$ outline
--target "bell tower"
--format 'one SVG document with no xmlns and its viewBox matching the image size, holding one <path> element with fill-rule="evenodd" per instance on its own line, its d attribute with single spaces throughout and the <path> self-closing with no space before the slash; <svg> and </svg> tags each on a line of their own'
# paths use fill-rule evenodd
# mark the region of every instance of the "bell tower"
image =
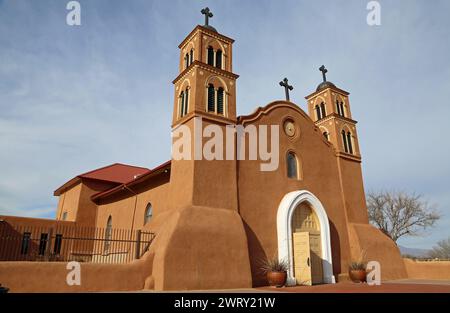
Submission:
<svg viewBox="0 0 450 313">
<path fill-rule="evenodd" d="M 236 81 L 239 76 L 232 72 L 232 47 L 234 40 L 219 33 L 208 21 L 214 16 L 208 7 L 200 11 L 205 16 L 205 24 L 196 26 L 178 47 L 180 51 L 179 60 L 179 73 L 173 82 L 174 86 L 174 97 L 172 127 L 173 144 L 171 151 L 175 151 L 175 142 L 179 137 L 174 135 L 182 129 L 189 129 L 192 140 L 190 151 L 191 158 L 176 159 L 172 154 L 171 177 L 171 182 L 183 200 L 185 205 L 192 205 L 231 209 L 237 210 L 237 194 L 236 159 L 228 160 L 226 148 L 227 144 L 226 140 L 227 126 L 236 126 Z M 205 156 L 205 150 L 213 151 L 213 156 Z M 220 141 L 222 145 L 211 145 L 212 140 Z M 209 182 L 218 180 L 214 185 Z"/>
<path fill-rule="evenodd" d="M 205 15 L 205 25 L 196 27 L 180 44 L 179 73 L 173 82 L 175 88 L 173 118 L 172 126 L 185 122 L 194 116 L 199 116 L 227 123 L 236 123 L 236 103 L 235 86 L 238 76 L 232 72 L 232 45 L 235 40 L 218 33 L 216 29 L 209 24 L 209 19 L 214 16 L 208 7 L 200 12 Z"/>
<path fill-rule="evenodd" d="M 317 87 L 315 92 L 306 97 L 308 104 L 308 109 L 310 117 L 319 128 L 324 137 L 333 144 L 336 149 L 338 154 L 345 157 L 350 158 L 356 161 L 360 161 L 361 157 L 359 149 L 358 138 L 356 132 L 356 121 L 352 119 L 349 100 L 349 93 L 343 90 L 338 88 L 331 82 L 326 80 L 326 73 L 329 71 L 322 65 L 319 69 L 322 73 L 323 80 Z"/>
<path fill-rule="evenodd" d="M 322 73 L 322 81 L 316 89 L 316 91 L 306 97 L 309 115 L 324 137 L 333 144 L 338 162 L 342 191 L 350 222 L 362 222 L 367 223 L 367 210 L 366 206 L 361 167 L 361 157 L 356 129 L 357 122 L 352 117 L 349 100 L 349 93 L 337 87 L 332 82 L 327 81 L 326 74 L 328 71 L 323 64 L 319 69 Z"/>
</svg>

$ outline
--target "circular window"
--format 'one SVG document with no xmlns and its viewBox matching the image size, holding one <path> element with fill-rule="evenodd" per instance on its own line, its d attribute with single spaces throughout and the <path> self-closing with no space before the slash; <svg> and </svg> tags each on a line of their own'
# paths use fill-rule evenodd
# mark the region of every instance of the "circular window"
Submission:
<svg viewBox="0 0 450 313">
<path fill-rule="evenodd" d="M 293 121 L 294 120 L 289 119 L 284 122 L 284 130 L 287 136 L 292 137 L 294 136 L 296 132 L 295 125 Z"/>
</svg>

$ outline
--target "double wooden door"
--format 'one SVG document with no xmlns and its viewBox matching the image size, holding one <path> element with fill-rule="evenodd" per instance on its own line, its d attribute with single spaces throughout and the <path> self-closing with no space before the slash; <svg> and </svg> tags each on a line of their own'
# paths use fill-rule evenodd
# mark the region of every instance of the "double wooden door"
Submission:
<svg viewBox="0 0 450 313">
<path fill-rule="evenodd" d="M 320 233 L 316 234 L 308 232 L 295 232 L 293 235 L 294 275 L 299 285 L 306 285 L 319 284 L 323 282 L 323 266 L 321 256 L 321 250 Z"/>
</svg>

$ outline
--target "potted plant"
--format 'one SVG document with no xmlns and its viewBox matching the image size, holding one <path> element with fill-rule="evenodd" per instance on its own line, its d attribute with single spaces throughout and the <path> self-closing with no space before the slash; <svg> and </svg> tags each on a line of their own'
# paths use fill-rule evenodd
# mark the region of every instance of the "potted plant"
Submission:
<svg viewBox="0 0 450 313">
<path fill-rule="evenodd" d="M 276 257 L 270 259 L 264 259 L 261 263 L 261 269 L 263 273 L 265 273 L 270 286 L 274 286 L 278 288 L 283 287 L 286 283 L 288 266 L 288 262 L 285 260 L 280 260 Z"/>
<path fill-rule="evenodd" d="M 366 274 L 367 276 L 366 267 L 366 263 L 361 261 L 355 261 L 350 264 L 349 273 L 350 279 L 354 282 L 361 283 L 366 281 Z"/>
<path fill-rule="evenodd" d="M 366 282 L 366 278 L 367 272 L 366 270 L 367 266 L 367 262 L 365 262 L 366 256 L 366 250 L 362 248 L 359 258 L 356 260 L 351 262 L 349 268 L 349 274 L 351 281 L 359 283 Z"/>
<path fill-rule="evenodd" d="M 0 294 L 7 293 L 8 293 L 9 289 L 10 288 L 3 287 L 0 283 Z"/>
</svg>

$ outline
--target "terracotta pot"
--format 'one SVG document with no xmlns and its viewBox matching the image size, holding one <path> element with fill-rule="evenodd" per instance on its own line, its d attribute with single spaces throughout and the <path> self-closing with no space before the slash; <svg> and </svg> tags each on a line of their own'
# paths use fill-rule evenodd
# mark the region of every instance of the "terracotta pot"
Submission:
<svg viewBox="0 0 450 313">
<path fill-rule="evenodd" d="M 350 270 L 349 273 L 349 275 L 352 281 L 355 282 L 365 282 L 366 280 L 366 274 L 367 276 L 366 270 Z"/>
<path fill-rule="evenodd" d="M 0 294 L 7 293 L 8 293 L 9 289 L 10 288 L 2 287 L 1 283 L 0 285 Z"/>
<path fill-rule="evenodd" d="M 275 272 L 269 271 L 271 272 L 267 272 L 267 279 L 269 283 L 270 286 L 283 287 L 286 283 L 287 276 L 287 272 Z"/>
</svg>

